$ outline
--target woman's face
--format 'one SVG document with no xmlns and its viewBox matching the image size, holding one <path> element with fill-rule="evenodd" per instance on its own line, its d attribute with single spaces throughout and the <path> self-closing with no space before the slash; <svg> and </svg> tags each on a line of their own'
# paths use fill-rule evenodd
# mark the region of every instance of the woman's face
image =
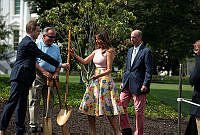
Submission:
<svg viewBox="0 0 200 135">
<path fill-rule="evenodd" d="M 103 46 L 103 42 L 99 37 L 98 35 L 95 36 L 96 44 L 101 47 Z"/>
<path fill-rule="evenodd" d="M 197 54 L 199 54 L 200 52 L 199 48 L 196 46 L 194 46 L 194 52 Z"/>
</svg>

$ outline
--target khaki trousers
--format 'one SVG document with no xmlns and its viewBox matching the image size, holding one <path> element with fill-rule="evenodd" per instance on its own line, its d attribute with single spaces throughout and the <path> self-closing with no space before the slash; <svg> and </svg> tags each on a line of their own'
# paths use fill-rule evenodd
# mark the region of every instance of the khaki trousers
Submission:
<svg viewBox="0 0 200 135">
<path fill-rule="evenodd" d="M 200 117 L 196 117 L 196 123 L 197 127 L 198 135 L 200 135 Z"/>
<path fill-rule="evenodd" d="M 46 116 L 47 100 L 48 89 L 47 84 L 47 80 L 45 76 L 44 76 L 39 72 L 37 72 L 35 81 L 33 82 L 33 86 L 32 90 L 29 90 L 29 107 L 30 123 L 29 122 L 30 127 L 39 127 L 41 122 L 40 123 L 41 119 L 39 117 L 40 104 L 41 98 L 42 96 L 43 102 L 43 117 L 45 117 Z M 54 99 L 55 87 L 53 87 L 52 89 L 51 87 L 49 109 L 48 113 L 48 117 L 51 118 L 53 114 Z"/>
</svg>

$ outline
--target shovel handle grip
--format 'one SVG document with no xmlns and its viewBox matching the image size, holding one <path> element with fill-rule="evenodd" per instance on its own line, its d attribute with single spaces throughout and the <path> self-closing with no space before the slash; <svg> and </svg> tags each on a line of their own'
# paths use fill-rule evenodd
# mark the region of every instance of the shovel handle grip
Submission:
<svg viewBox="0 0 200 135">
<path fill-rule="evenodd" d="M 51 86 L 50 85 L 50 81 L 51 80 L 47 79 L 47 87 Z"/>
</svg>

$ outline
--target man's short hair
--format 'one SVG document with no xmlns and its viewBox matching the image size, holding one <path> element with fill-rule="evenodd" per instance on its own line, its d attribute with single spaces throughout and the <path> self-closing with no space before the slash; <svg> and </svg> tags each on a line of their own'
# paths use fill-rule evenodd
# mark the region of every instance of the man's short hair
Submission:
<svg viewBox="0 0 200 135">
<path fill-rule="evenodd" d="M 49 30 L 51 30 L 55 31 L 56 34 L 56 32 L 54 28 L 52 27 L 46 27 L 45 29 L 44 27 L 43 34 L 43 35 L 47 35 Z"/>
<path fill-rule="evenodd" d="M 138 30 L 138 37 L 142 37 L 142 31 Z"/>
<path fill-rule="evenodd" d="M 36 20 L 30 20 L 26 25 L 26 33 L 30 34 L 31 32 L 36 30 L 36 27 L 41 25 L 39 23 L 38 24 Z M 32 30 L 33 31 L 31 31 L 31 30 Z"/>
</svg>

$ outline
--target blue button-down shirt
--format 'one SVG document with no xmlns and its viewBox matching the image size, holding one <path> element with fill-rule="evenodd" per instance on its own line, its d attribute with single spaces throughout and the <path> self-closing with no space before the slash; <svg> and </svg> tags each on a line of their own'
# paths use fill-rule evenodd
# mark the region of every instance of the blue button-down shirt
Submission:
<svg viewBox="0 0 200 135">
<path fill-rule="evenodd" d="M 58 46 L 54 44 L 53 44 L 50 46 L 44 44 L 43 40 L 40 40 L 37 44 L 38 48 L 44 52 L 45 53 L 49 55 L 59 62 L 60 63 L 62 63 L 61 55 L 60 54 L 60 50 Z M 39 58 L 37 58 L 37 62 L 41 68 L 42 67 L 44 69 L 49 72 L 55 72 L 56 67 L 55 67 L 50 64 Z"/>
</svg>

